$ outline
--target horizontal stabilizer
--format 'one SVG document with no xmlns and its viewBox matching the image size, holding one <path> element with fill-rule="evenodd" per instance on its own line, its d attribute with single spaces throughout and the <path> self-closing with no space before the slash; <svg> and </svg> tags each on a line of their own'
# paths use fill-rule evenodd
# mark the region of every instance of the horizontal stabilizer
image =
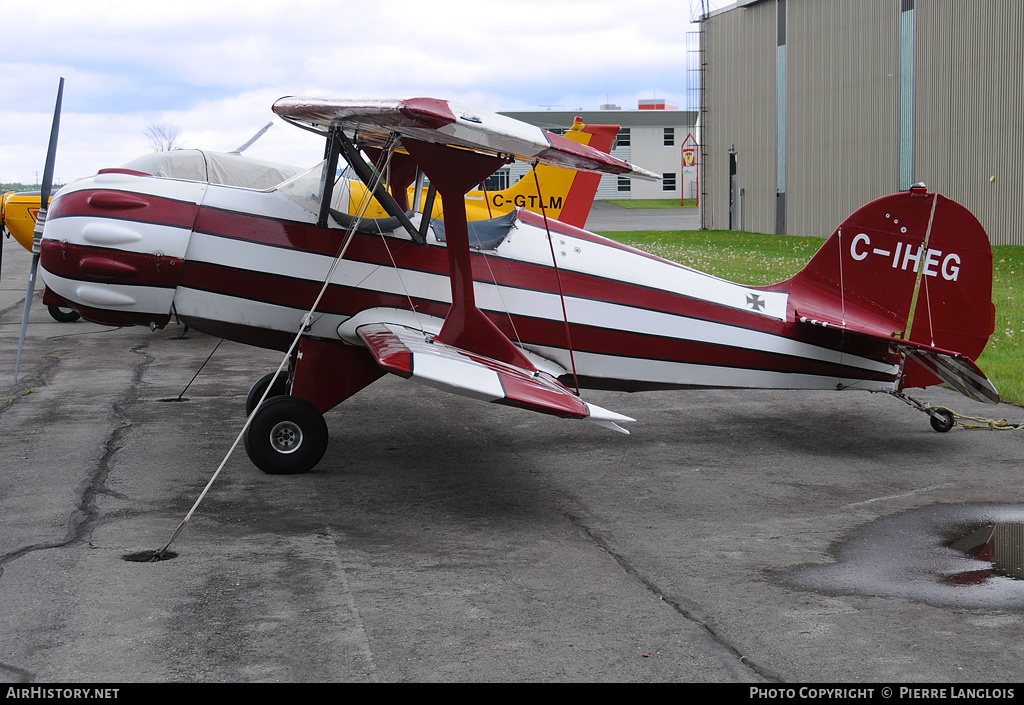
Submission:
<svg viewBox="0 0 1024 705">
<path fill-rule="evenodd" d="M 961 393 L 976 401 L 994 404 L 1000 403 L 1000 397 L 994 386 L 984 373 L 970 358 L 958 353 L 908 341 L 893 341 L 893 345 L 906 355 L 908 359 L 915 362 Z"/>
<path fill-rule="evenodd" d="M 981 369 L 968 357 L 960 353 L 908 340 L 889 337 L 857 330 L 844 325 L 838 321 L 821 320 L 802 316 L 797 320 L 801 323 L 843 330 L 851 335 L 887 342 L 891 350 L 896 350 L 903 354 L 907 363 L 916 363 L 943 382 L 948 384 L 957 391 L 976 401 L 995 404 L 1000 403 L 1000 397 L 994 386 Z M 900 377 L 900 390 L 906 386 L 906 370 L 912 365 L 904 364 Z"/>
<path fill-rule="evenodd" d="M 382 369 L 402 377 L 469 398 L 509 405 L 567 418 L 587 419 L 611 429 L 628 434 L 618 423 L 629 422 L 634 419 L 585 402 L 551 377 L 541 372 L 535 373 L 436 341 L 424 332 L 396 324 L 375 323 L 360 326 L 356 331 Z"/>
</svg>

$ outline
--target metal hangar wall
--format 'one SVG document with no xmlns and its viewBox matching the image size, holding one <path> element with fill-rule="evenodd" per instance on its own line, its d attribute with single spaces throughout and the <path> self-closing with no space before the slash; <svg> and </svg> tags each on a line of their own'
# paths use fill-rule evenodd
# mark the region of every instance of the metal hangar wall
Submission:
<svg viewBox="0 0 1024 705">
<path fill-rule="evenodd" d="M 979 217 L 994 244 L 1024 244 L 1024 143 L 1019 119 L 1024 110 L 1024 4 L 1013 0 L 828 0 L 743 0 L 701 19 L 703 157 L 700 175 L 705 227 L 719 229 L 739 227 L 758 232 L 826 236 L 848 215 L 865 202 L 920 181 L 965 205 Z"/>
</svg>

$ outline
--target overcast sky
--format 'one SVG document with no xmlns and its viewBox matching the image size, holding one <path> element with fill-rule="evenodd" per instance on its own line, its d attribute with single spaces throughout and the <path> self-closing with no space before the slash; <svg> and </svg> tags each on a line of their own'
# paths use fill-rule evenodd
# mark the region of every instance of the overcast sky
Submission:
<svg viewBox="0 0 1024 705">
<path fill-rule="evenodd" d="M 682 108 L 693 102 L 694 24 L 695 0 L 297 0 L 266 2 L 262 0 L 165 0 L 159 3 L 109 0 L 53 0 L 31 5 L 21 0 L 0 0 L 4 39 L 0 65 L 0 181 L 35 183 L 42 171 L 47 138 L 59 76 L 67 78 L 55 176 L 65 182 L 129 160 L 151 150 L 144 131 L 154 124 L 179 128 L 181 147 L 228 151 L 238 147 L 268 121 L 276 123 L 246 154 L 255 157 L 304 166 L 314 163 L 322 152 L 321 139 L 277 120 L 269 110 L 275 99 L 287 95 L 393 98 L 424 96 L 462 100 L 491 110 L 594 109 L 607 102 L 634 109 L 641 98 L 662 97 Z"/>
</svg>

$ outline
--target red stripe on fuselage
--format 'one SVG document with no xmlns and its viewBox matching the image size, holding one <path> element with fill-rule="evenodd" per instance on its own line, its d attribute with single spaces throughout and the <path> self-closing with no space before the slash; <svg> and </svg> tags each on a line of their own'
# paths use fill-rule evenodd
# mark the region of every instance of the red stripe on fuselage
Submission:
<svg viewBox="0 0 1024 705">
<path fill-rule="evenodd" d="M 175 288 L 183 268 L 183 259 L 160 255 L 146 254 L 101 247 L 78 245 L 45 239 L 41 244 L 41 257 L 47 271 L 66 279 L 105 284 L 111 283 L 162 288 Z"/>
<path fill-rule="evenodd" d="M 53 205 L 46 215 L 48 220 L 65 217 L 82 216 L 139 222 L 192 229 L 199 207 L 196 203 L 129 191 L 121 191 L 114 189 L 85 189 L 61 195 L 53 201 Z M 106 207 L 100 207 L 90 204 L 89 200 L 94 194 L 123 194 L 144 202 L 146 206 L 112 210 Z"/>
<path fill-rule="evenodd" d="M 840 330 L 787 322 L 658 289 L 562 269 L 561 284 L 565 295 L 717 323 L 745 330 L 755 331 L 893 364 L 898 360 L 885 343 L 856 336 L 844 336 Z M 692 353 L 679 354 L 678 345 L 712 350 L 691 360 L 696 363 L 859 377 L 879 376 L 857 368 L 793 356 L 734 347 L 595 328 L 607 340 L 629 340 L 625 345 L 593 344 L 584 347 L 603 354 L 687 362 Z M 204 207 L 198 215 L 196 229 L 206 234 L 331 257 L 339 251 L 348 235 L 346 231 Z M 197 262 L 185 262 L 182 286 L 306 310 L 313 302 L 321 283 Z M 357 233 L 345 255 L 348 260 L 448 277 L 447 249 L 439 246 L 418 246 L 402 238 Z M 493 255 L 473 254 L 475 281 L 557 295 L 558 285 L 553 266 L 532 264 Z M 331 285 L 319 310 L 347 315 L 375 306 L 408 307 L 406 296 Z M 664 263 L 660 258 L 556 221 L 548 221 L 553 231 Z M 524 343 L 564 348 L 564 332 L 528 335 L 533 319 L 514 315 L 515 327 Z M 443 318 L 450 306 L 446 303 L 415 298 L 418 311 Z M 518 340 L 506 314 L 487 314 L 512 340 Z M 651 353 L 651 338 L 664 341 L 673 349 Z M 543 220 L 533 213 L 520 213 L 522 222 L 543 225 Z M 723 359 L 723 350 L 738 351 Z M 574 346 L 582 349 L 574 334 Z M 792 361 L 780 366 L 780 360 Z"/>
<path fill-rule="evenodd" d="M 196 219 L 194 230 L 202 233 L 317 254 L 332 257 L 338 254 L 347 235 L 346 231 L 338 229 L 321 229 L 312 224 L 248 214 L 207 207 L 202 207 Z"/>
<path fill-rule="evenodd" d="M 886 346 L 862 340 L 844 340 L 840 330 L 791 323 L 662 290 L 568 270 L 561 270 L 561 282 L 566 296 L 605 302 L 646 310 L 663 312 L 780 336 L 815 345 L 891 362 Z M 227 235 L 207 229 L 207 234 L 330 256 L 339 249 L 347 233 L 339 230 L 324 231 L 313 226 L 246 216 L 219 211 L 216 218 L 207 218 L 204 208 L 199 220 L 209 226 L 217 222 L 219 232 L 236 225 L 233 235 Z M 438 246 L 418 246 L 399 238 L 356 234 L 345 259 L 391 268 L 394 264 L 401 268 L 448 277 L 446 248 Z M 474 253 L 473 258 L 475 281 L 558 295 L 558 284 L 553 266 L 526 263 L 497 256 Z M 321 284 L 283 278 L 288 282 L 245 284 L 245 276 L 233 270 L 226 274 L 233 286 L 246 287 L 243 297 L 267 301 L 267 292 L 274 291 L 278 303 L 307 310 Z M 217 274 L 197 280 L 186 276 L 185 285 L 232 295 L 232 291 L 216 283 Z M 379 294 L 390 305 L 406 308 L 406 298 Z M 586 235 L 597 244 L 602 245 L 611 242 L 563 224 L 561 228 Z M 324 310 L 341 310 L 349 305 L 332 304 L 330 292 Z M 186 262 L 186 274 L 197 262 Z M 443 304 L 442 315 L 447 311 L 447 304 Z"/>
<path fill-rule="evenodd" d="M 574 350 L 618 357 L 815 375 L 860 378 L 881 376 L 855 367 L 813 359 L 719 344 L 572 323 L 571 332 Z M 188 261 L 182 274 L 181 285 L 193 289 L 283 306 L 301 311 L 308 310 L 321 288 L 321 283 L 279 275 Z M 510 316 L 497 312 L 484 312 L 507 337 L 521 345 L 566 348 L 563 321 L 516 315 Z M 332 284 L 318 307 L 319 312 L 350 316 L 366 309 L 381 307 L 408 308 L 409 302 L 406 296 Z M 450 305 L 446 302 L 413 298 L 417 312 L 440 318 L 447 314 Z M 860 350 L 861 354 L 869 352 L 888 360 L 886 346 L 880 343 L 871 350 Z M 800 326 L 822 337 L 830 334 L 827 329 Z M 859 341 L 861 336 L 850 336 L 851 343 Z M 685 318 L 679 324 L 685 327 Z"/>
<path fill-rule="evenodd" d="M 561 268 L 561 288 L 566 296 L 604 301 L 654 311 L 660 311 L 777 334 L 785 324 L 778 320 L 671 292 Z M 312 225 L 248 215 L 203 207 L 197 219 L 196 230 L 205 234 L 334 257 L 340 250 L 349 233 L 338 229 L 324 230 Z M 345 254 L 346 260 L 448 276 L 447 248 L 439 246 L 417 246 L 407 239 L 357 233 Z M 559 286 L 553 265 L 532 264 L 499 256 L 474 252 L 472 256 L 475 281 L 558 295 Z M 672 266 L 677 265 L 568 225 L 552 222 L 554 232 L 562 232 Z"/>
</svg>

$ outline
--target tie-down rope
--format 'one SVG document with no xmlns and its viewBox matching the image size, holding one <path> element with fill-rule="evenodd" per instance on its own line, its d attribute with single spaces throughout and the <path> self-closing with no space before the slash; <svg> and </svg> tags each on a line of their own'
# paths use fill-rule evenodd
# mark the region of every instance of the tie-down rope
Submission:
<svg viewBox="0 0 1024 705">
<path fill-rule="evenodd" d="M 349 230 L 345 241 L 339 253 L 335 258 L 328 272 L 321 289 L 309 311 L 304 315 L 298 331 L 260 399 L 247 418 L 241 430 L 218 467 L 185 517 L 178 526 L 165 546 L 154 554 L 150 561 L 159 561 L 184 529 L 186 525 L 194 514 L 248 430 L 255 414 L 269 394 L 276 380 L 290 359 L 303 333 L 311 327 L 313 315 L 326 292 L 337 268 L 340 264 L 370 203 L 370 196 L 380 184 L 384 172 L 379 171 L 374 183 L 362 205 L 355 221 Z M 396 143 L 392 140 L 388 149 L 388 166 Z M 336 176 L 330 175 L 332 179 Z"/>
</svg>

